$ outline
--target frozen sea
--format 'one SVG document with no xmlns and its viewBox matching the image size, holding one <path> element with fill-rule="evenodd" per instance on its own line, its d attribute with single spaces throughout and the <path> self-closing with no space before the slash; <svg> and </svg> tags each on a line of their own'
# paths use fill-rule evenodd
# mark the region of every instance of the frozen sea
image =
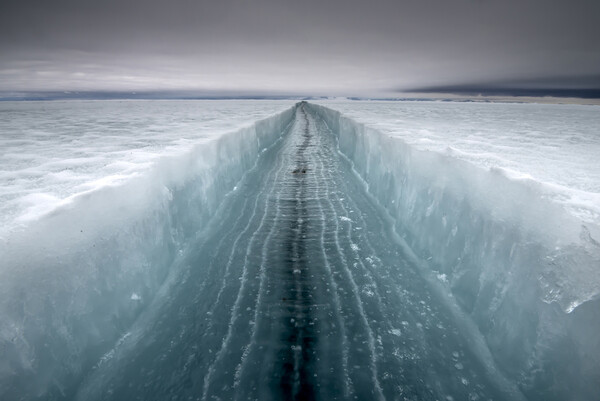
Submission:
<svg viewBox="0 0 600 401">
<path fill-rule="evenodd" d="M 600 135 L 600 109 L 596 106 L 530 104 L 324 100 L 307 103 L 288 100 L 154 101 L 72 101 L 0 102 L 0 399 L 14 400 L 228 399 L 293 400 L 592 400 L 600 394 Z"/>
</svg>

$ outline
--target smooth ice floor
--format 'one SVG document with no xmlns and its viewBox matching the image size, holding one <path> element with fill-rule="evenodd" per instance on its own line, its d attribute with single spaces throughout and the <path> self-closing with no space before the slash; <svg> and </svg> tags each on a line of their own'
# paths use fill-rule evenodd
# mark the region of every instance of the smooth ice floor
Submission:
<svg viewBox="0 0 600 401">
<path fill-rule="evenodd" d="M 178 275 L 171 277 L 163 290 L 112 352 L 106 355 L 78 389 L 77 398 L 83 400 L 406 400 L 514 400 L 523 397 L 497 371 L 475 329 L 467 324 L 449 298 L 421 273 L 418 264 L 395 236 L 388 219 L 369 196 L 347 160 L 338 153 L 335 137 L 324 123 L 301 104 L 292 125 L 279 141 L 263 152 L 256 166 L 249 171 L 234 193 L 228 196 L 213 220 L 215 225 L 198 238 L 196 248 L 183 259 Z"/>
</svg>

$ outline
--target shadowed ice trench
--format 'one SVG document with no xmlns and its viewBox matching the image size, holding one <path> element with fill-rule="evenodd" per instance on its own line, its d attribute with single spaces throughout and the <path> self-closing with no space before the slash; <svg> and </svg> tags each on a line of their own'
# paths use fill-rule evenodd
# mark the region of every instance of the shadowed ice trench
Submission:
<svg viewBox="0 0 600 401">
<path fill-rule="evenodd" d="M 369 196 L 347 160 L 337 152 L 337 139 L 322 120 L 301 103 L 294 119 L 278 141 L 262 153 L 258 161 L 213 216 L 213 225 L 183 260 L 176 276 L 170 277 L 162 292 L 111 352 L 107 354 L 79 387 L 77 399 L 180 400 L 483 400 L 521 399 L 523 395 L 498 372 L 480 336 L 436 286 L 421 275 L 414 257 L 395 237 L 387 217 Z"/>
</svg>

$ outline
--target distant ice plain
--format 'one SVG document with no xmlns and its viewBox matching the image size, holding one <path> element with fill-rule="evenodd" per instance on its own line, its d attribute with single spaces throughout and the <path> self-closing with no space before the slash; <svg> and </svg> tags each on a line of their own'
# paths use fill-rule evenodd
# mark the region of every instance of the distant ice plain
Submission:
<svg viewBox="0 0 600 401">
<path fill-rule="evenodd" d="M 228 100 L 224 101 L 80 101 L 0 102 L 0 142 L 2 149 L 0 156 L 0 226 L 0 234 L 69 202 L 73 197 L 106 185 L 116 185 L 147 170 L 160 158 L 176 155 L 195 145 L 258 120 L 292 105 L 293 101 Z M 584 221 L 600 224 L 600 112 L 597 106 L 500 103 L 428 102 L 392 102 L 330 100 L 316 102 L 337 110 L 362 123 L 402 140 L 418 149 L 429 150 L 467 161 L 486 169 L 498 169 L 509 177 L 543 185 L 545 196 L 557 202 Z"/>
<path fill-rule="evenodd" d="M 342 101 L 329 100 L 316 102 L 341 112 L 351 118 L 386 134 L 399 138 L 414 148 L 436 152 L 467 161 L 481 168 L 499 170 L 510 178 L 523 181 L 524 185 L 540 183 L 545 196 L 563 205 L 567 210 L 585 221 L 600 224 L 600 109 L 595 105 L 459 102 L 423 101 L 416 102 Z"/>
<path fill-rule="evenodd" d="M 72 201 L 78 195 L 109 185 L 123 184 L 129 179 L 148 171 L 159 159 L 184 153 L 192 147 L 248 125 L 293 105 L 295 101 L 137 101 L 119 100 L 115 101 L 52 101 L 30 102 L 0 102 L 0 227 L 0 235 Z"/>
</svg>

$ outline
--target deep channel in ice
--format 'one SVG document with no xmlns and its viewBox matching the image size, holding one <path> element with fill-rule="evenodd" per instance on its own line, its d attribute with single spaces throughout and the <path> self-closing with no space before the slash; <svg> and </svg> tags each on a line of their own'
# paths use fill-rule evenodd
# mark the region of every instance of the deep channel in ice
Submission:
<svg viewBox="0 0 600 401">
<path fill-rule="evenodd" d="M 293 118 L 292 102 L 5 102 L 1 104 L 0 209 L 0 343 L 5 356 L 0 359 L 0 395 L 21 387 L 40 397 L 50 392 L 60 398 L 61 391 L 77 382 L 115 343 L 129 335 L 127 329 L 183 258 L 189 245 L 208 225 L 213 212 L 265 149 L 275 143 Z M 600 367 L 600 253 L 598 221 L 600 173 L 597 107 L 408 102 L 344 102 L 308 106 L 326 121 L 338 139 L 340 155 L 349 160 L 368 191 L 392 223 L 400 241 L 420 259 L 423 273 L 437 281 L 481 331 L 496 362 L 528 396 L 548 387 L 557 394 L 590 399 L 598 388 Z"/>
</svg>

